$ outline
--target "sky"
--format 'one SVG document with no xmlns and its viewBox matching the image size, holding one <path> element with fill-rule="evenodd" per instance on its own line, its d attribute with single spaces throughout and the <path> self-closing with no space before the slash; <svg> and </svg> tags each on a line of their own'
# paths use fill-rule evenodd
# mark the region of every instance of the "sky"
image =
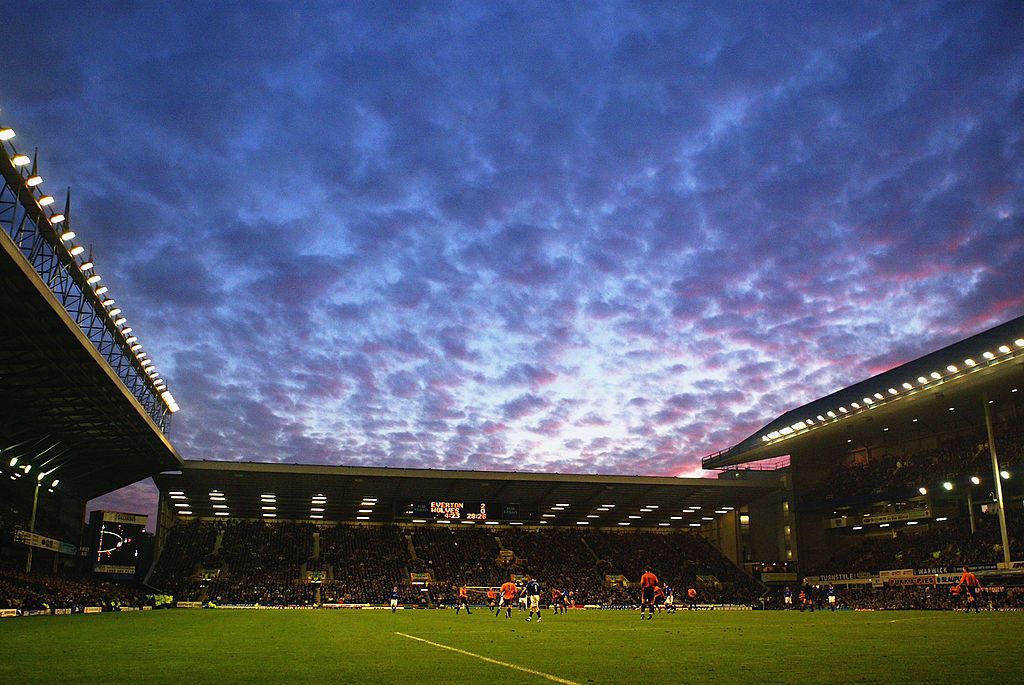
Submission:
<svg viewBox="0 0 1024 685">
<path fill-rule="evenodd" d="M 72 185 L 74 228 L 179 404 L 169 436 L 184 459 L 649 475 L 700 475 L 699 457 L 742 440 L 782 412 L 1024 313 L 1024 2 L 718 3 L 714 2 L 430 2 L 22 3 L 5 14 L 0 61 L 0 123 L 16 128 L 18 149 L 37 147 L 46 189 L 55 195 Z M 102 499 L 101 507 L 152 511 L 156 491 L 149 480 Z"/>
</svg>

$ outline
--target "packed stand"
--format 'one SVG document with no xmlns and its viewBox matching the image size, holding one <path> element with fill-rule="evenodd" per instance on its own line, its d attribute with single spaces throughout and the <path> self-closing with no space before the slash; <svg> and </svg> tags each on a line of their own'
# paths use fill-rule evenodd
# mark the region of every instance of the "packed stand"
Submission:
<svg viewBox="0 0 1024 685">
<path fill-rule="evenodd" d="M 888 535 L 864 537 L 851 547 L 844 549 L 816 567 L 803 570 L 810 575 L 862 572 L 876 572 L 889 569 L 916 568 L 999 562 L 1003 560 L 1001 537 L 997 516 L 977 515 L 977 532 L 972 535 L 968 521 L 963 519 L 931 524 L 926 527 L 904 528 Z M 1007 508 L 1006 519 L 1011 550 L 1024 550 L 1024 510 Z"/>
<path fill-rule="evenodd" d="M 209 582 L 207 590 L 209 599 L 219 602 L 271 605 L 304 604 L 312 602 L 312 589 L 300 578 L 301 568 L 311 553 L 313 532 L 312 524 L 292 522 L 278 522 L 272 523 L 239 521 L 226 524 L 218 557 L 223 564 L 221 573 Z"/>
<path fill-rule="evenodd" d="M 698 590 L 701 602 L 746 604 L 754 602 L 764 591 L 749 576 L 730 562 L 704 538 L 685 532 L 643 534 L 612 531 L 592 530 L 585 533 L 584 538 L 596 555 L 630 580 L 635 582 L 645 570 L 653 570 L 664 584 L 672 585 L 678 594 L 691 586 Z M 703 583 L 697 576 L 714 576 L 718 583 Z"/>
<path fill-rule="evenodd" d="M 964 479 L 977 474 L 989 480 L 992 476 L 990 456 L 985 431 L 974 431 L 968 434 L 946 440 L 937 448 L 918 451 L 913 454 L 891 454 L 878 456 L 866 461 L 856 461 L 837 465 L 818 487 L 801 498 L 807 503 L 834 504 L 847 500 L 860 499 L 870 495 L 880 496 L 913 494 L 921 486 L 932 486 L 949 478 Z M 995 431 L 995 439 L 1002 467 L 1008 469 L 1024 463 L 1024 427 L 1010 423 L 1001 423 Z"/>
<path fill-rule="evenodd" d="M 74 579 L 21 573 L 10 567 L 2 567 L 0 571 L 0 608 L 27 611 L 61 609 L 80 611 L 85 607 L 101 607 L 108 611 L 123 606 L 142 606 L 146 600 L 139 588 L 126 584 L 94 582 L 86 579 Z"/>
<path fill-rule="evenodd" d="M 415 598 L 408 588 L 408 577 L 404 569 L 408 556 L 406 540 L 397 526 L 357 526 L 339 524 L 331 527 L 320 528 L 320 559 L 332 569 L 334 576 L 323 582 L 321 593 L 321 603 L 374 603 L 383 604 L 388 601 L 392 586 L 397 585 L 403 594 L 403 602 L 411 601 Z"/>
<path fill-rule="evenodd" d="M 499 537 L 504 547 L 513 551 L 517 559 L 514 572 L 534 576 L 541 580 L 546 588 L 568 589 L 572 591 L 574 601 L 578 603 L 589 603 L 605 594 L 603 574 L 599 571 L 595 557 L 582 540 L 579 530 L 570 528 L 563 529 L 554 528 L 544 530 L 530 531 L 518 529 L 501 530 Z M 549 595 L 545 594 L 542 599 L 547 600 Z"/>
<path fill-rule="evenodd" d="M 218 532 L 218 527 L 212 523 L 197 522 L 177 523 L 169 532 L 160 556 L 148 582 L 152 586 L 173 595 L 176 599 L 192 601 L 199 600 L 204 592 L 203 584 L 194 576 L 200 563 L 212 557 L 214 545 Z"/>
<path fill-rule="evenodd" d="M 474 528 L 446 526 L 412 528 L 411 535 L 417 558 L 410 561 L 409 568 L 411 572 L 430 572 L 434 579 L 471 586 L 499 586 L 509 578 L 509 570 L 498 562 L 499 548 L 492 531 L 482 528 Z"/>
</svg>

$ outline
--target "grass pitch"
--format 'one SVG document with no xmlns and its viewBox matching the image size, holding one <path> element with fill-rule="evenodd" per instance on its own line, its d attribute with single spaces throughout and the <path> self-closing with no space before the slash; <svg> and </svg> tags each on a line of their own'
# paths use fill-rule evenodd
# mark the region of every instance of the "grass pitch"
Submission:
<svg viewBox="0 0 1024 685">
<path fill-rule="evenodd" d="M 510 621 L 478 609 L 470 616 L 449 611 L 315 611 L 193 610 L 0 619 L 0 683 L 126 682 L 139 683 L 449 683 L 633 683 L 879 683 L 1024 682 L 1024 613 L 853 612 L 681 612 L 641 622 L 636 611 L 575 611 L 564 617 L 545 612 L 542 623 L 528 623 L 518 610 Z"/>
</svg>

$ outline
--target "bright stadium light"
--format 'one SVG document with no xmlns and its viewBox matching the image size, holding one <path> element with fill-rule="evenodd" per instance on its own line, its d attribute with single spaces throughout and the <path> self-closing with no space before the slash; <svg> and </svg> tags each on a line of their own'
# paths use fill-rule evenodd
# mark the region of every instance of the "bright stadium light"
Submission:
<svg viewBox="0 0 1024 685">
<path fill-rule="evenodd" d="M 81 245 L 72 247 L 69 251 L 72 256 L 76 256 L 84 252 L 85 248 Z"/>
<path fill-rule="evenodd" d="M 121 326 L 127 322 L 126 318 L 122 316 L 123 317 L 119 317 L 114 320 L 114 325 L 117 326 Z"/>
<path fill-rule="evenodd" d="M 941 374 L 938 372 L 934 372 L 933 370 L 930 375 L 932 379 L 933 379 L 937 380 L 941 378 Z"/>
<path fill-rule="evenodd" d="M 918 488 L 918 492 L 922 495 L 927 495 L 927 488 L 922 486 Z"/>
<path fill-rule="evenodd" d="M 42 177 L 37 174 L 31 176 L 27 178 L 25 182 L 28 187 L 35 187 L 42 184 L 43 180 Z"/>
<path fill-rule="evenodd" d="M 987 352 L 983 352 L 983 357 L 990 360 L 994 358 L 994 354 L 989 351 L 985 351 Z"/>
<path fill-rule="evenodd" d="M 945 481 L 943 484 L 943 488 L 948 491 L 952 491 L 954 486 L 953 487 L 953 483 L 949 481 Z"/>
<path fill-rule="evenodd" d="M 48 195 L 41 195 L 37 201 L 40 207 L 44 207 L 48 206 L 56 200 L 52 196 Z"/>
<path fill-rule="evenodd" d="M 1018 338 L 1014 340 L 1014 344 L 1018 347 L 1020 347 L 1024 348 L 1024 338 Z"/>
<path fill-rule="evenodd" d="M 87 283 L 91 285 L 95 284 L 101 280 L 101 277 L 97 274 L 93 274 L 87 279 Z"/>
<path fill-rule="evenodd" d="M 138 341 L 138 337 L 133 335 L 126 338 L 125 341 L 128 344 L 132 344 Z"/>
<path fill-rule="evenodd" d="M 917 379 L 920 384 L 927 384 L 929 379 L 924 376 L 919 376 Z"/>
<path fill-rule="evenodd" d="M 949 365 L 945 368 L 951 373 L 955 373 L 958 371 L 958 367 L 954 365 Z"/>
<path fill-rule="evenodd" d="M 79 268 L 83 273 L 95 267 L 93 261 L 86 261 L 81 264 Z"/>
<path fill-rule="evenodd" d="M 977 364 L 975 360 L 971 358 L 968 358 L 964 360 L 964 364 L 969 367 L 973 367 Z"/>
<path fill-rule="evenodd" d="M 122 310 L 119 308 L 115 308 L 110 310 L 109 310 L 108 314 L 112 317 L 116 317 L 117 315 L 121 313 Z"/>
<path fill-rule="evenodd" d="M 1010 352 L 1010 348 L 1006 345 L 1001 345 L 998 349 L 1001 353 L 1006 354 Z"/>
<path fill-rule="evenodd" d="M 895 388 L 889 388 L 888 391 L 891 395 L 896 395 L 898 394 L 898 390 Z"/>
<path fill-rule="evenodd" d="M 979 485 L 981 481 L 979 477 L 977 476 L 972 476 L 970 480 L 971 480 L 972 484 L 977 485 Z"/>
<path fill-rule="evenodd" d="M 9 462 L 9 466 L 12 467 L 16 466 L 19 460 L 18 457 L 13 457 Z"/>
<path fill-rule="evenodd" d="M 49 220 L 51 224 L 58 224 L 64 221 L 66 217 L 63 213 L 55 213 L 50 216 Z"/>
<path fill-rule="evenodd" d="M 882 394 L 877 392 L 872 396 L 876 399 L 880 400 L 884 398 Z"/>
<path fill-rule="evenodd" d="M 31 162 L 31 158 L 27 155 L 22 153 L 18 153 L 11 158 L 11 162 L 16 166 L 22 166 L 26 165 Z"/>
<path fill-rule="evenodd" d="M 1011 475 L 1009 471 L 1005 470 L 1001 470 L 1000 475 L 1003 480 L 1009 480 Z"/>
<path fill-rule="evenodd" d="M 0 128 L 0 141 L 6 141 L 12 139 L 16 135 L 14 129 L 7 127 L 3 128 Z"/>
<path fill-rule="evenodd" d="M 57 487 L 60 481 L 59 479 L 55 479 L 51 482 L 51 486 L 49 487 L 53 488 Z"/>
<path fill-rule="evenodd" d="M 903 388 L 907 390 L 911 390 L 913 388 L 912 384 L 908 382 L 904 382 L 902 385 Z"/>
</svg>

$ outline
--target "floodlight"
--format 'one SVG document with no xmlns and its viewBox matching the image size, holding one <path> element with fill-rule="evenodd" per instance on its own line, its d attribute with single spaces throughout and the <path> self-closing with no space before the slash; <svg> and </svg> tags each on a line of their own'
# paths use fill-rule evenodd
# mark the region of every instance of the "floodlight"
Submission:
<svg viewBox="0 0 1024 685">
<path fill-rule="evenodd" d="M 927 488 L 922 486 L 918 488 L 918 492 L 922 495 L 927 495 Z"/>
<path fill-rule="evenodd" d="M 37 174 L 31 176 L 27 178 L 25 182 L 28 187 L 35 187 L 43 183 L 42 177 Z"/>
<path fill-rule="evenodd" d="M 84 252 L 85 247 L 78 245 L 80 246 L 75 246 L 71 248 L 69 252 L 72 256 L 76 256 Z"/>
<path fill-rule="evenodd" d="M 1003 480 L 1007 480 L 1010 479 L 1010 472 L 1006 470 L 1000 470 L 1000 475 Z"/>
<path fill-rule="evenodd" d="M 66 217 L 63 213 L 55 213 L 49 217 L 50 223 L 53 224 L 58 224 L 64 221 Z"/>
<path fill-rule="evenodd" d="M 16 166 L 23 166 L 29 163 L 31 160 L 28 156 L 22 153 L 18 153 L 13 157 L 11 158 L 11 162 Z"/>
<path fill-rule="evenodd" d="M 94 274 L 87 279 L 87 283 L 91 285 L 96 283 L 100 281 L 101 277 L 97 274 Z"/>
<path fill-rule="evenodd" d="M 943 483 L 943 485 L 944 489 L 948 491 L 952 491 L 954 486 L 952 482 L 947 481 Z"/>
<path fill-rule="evenodd" d="M 0 141 L 6 141 L 16 136 L 15 131 L 11 128 L 0 128 Z"/>
</svg>

